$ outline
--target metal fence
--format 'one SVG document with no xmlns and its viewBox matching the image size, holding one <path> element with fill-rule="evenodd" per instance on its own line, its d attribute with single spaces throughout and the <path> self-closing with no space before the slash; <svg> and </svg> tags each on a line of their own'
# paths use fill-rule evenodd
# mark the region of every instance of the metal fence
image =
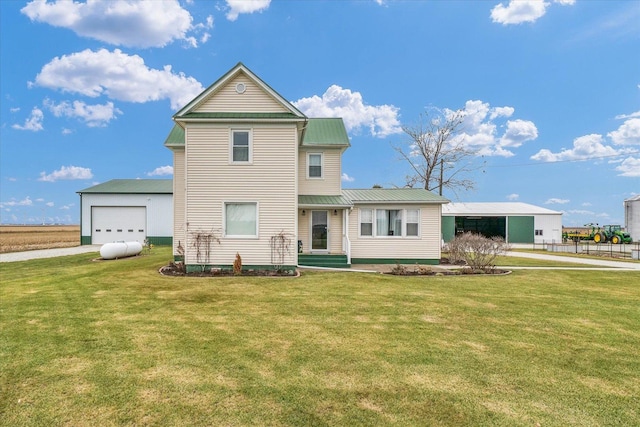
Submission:
<svg viewBox="0 0 640 427">
<path fill-rule="evenodd" d="M 575 253 L 599 256 L 607 256 L 612 258 L 629 259 L 637 259 L 640 255 L 640 242 L 635 242 L 627 244 L 597 243 L 586 241 L 581 241 L 577 242 L 558 243 L 554 242 L 533 243 L 533 250 L 545 250 L 551 252 L 556 252 Z"/>
</svg>

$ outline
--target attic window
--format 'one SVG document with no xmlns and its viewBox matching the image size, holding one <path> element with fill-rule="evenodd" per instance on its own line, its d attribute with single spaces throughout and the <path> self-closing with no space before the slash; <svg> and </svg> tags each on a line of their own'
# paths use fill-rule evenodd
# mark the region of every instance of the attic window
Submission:
<svg viewBox="0 0 640 427">
<path fill-rule="evenodd" d="M 245 92 L 246 90 L 246 85 L 243 83 L 237 83 L 235 87 L 236 92 L 239 94 L 241 94 Z"/>
</svg>

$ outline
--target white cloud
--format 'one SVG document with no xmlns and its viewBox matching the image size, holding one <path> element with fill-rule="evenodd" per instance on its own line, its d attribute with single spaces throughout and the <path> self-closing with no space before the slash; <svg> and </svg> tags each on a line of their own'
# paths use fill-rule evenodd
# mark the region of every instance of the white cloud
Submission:
<svg viewBox="0 0 640 427">
<path fill-rule="evenodd" d="M 543 149 L 531 157 L 531 159 L 547 162 L 579 160 L 583 160 L 602 157 L 613 156 L 620 154 L 618 150 L 603 144 L 603 137 L 598 134 L 590 134 L 575 139 L 573 143 L 573 147 L 569 149 L 564 149 L 557 153 L 554 153 L 547 149 Z"/>
<path fill-rule="evenodd" d="M 126 55 L 116 48 L 112 53 L 104 48 L 94 52 L 88 49 L 81 52 L 56 57 L 42 68 L 35 80 L 35 85 L 91 97 L 105 95 L 112 99 L 123 101 L 141 103 L 169 98 L 172 109 L 179 109 L 204 90 L 202 86 L 195 78 L 172 72 L 171 66 L 167 65 L 161 70 L 148 68 L 141 57 L 137 55 Z"/>
<path fill-rule="evenodd" d="M 39 108 L 35 107 L 31 110 L 31 114 L 25 121 L 24 125 L 15 124 L 11 127 L 18 130 L 27 130 L 36 132 L 43 130 L 43 124 L 44 114 Z"/>
<path fill-rule="evenodd" d="M 0 208 L 10 207 L 21 206 L 31 206 L 33 205 L 33 201 L 31 200 L 29 196 L 28 196 L 24 199 L 19 201 L 14 199 L 13 199 L 8 202 L 4 202 L 0 203 Z"/>
<path fill-rule="evenodd" d="M 91 38 L 114 45 L 120 45 L 132 47 L 162 47 L 175 40 L 186 40 L 188 31 L 192 28 L 192 17 L 188 11 L 182 8 L 177 0 L 139 0 L 135 1 L 121 0 L 90 0 L 86 2 L 57 1 L 49 2 L 36 0 L 27 4 L 21 11 L 33 21 L 46 23 L 53 26 L 67 28 L 81 36 Z"/>
<path fill-rule="evenodd" d="M 173 175 L 173 167 L 169 165 L 165 165 L 167 166 L 162 166 L 155 169 L 151 172 L 147 172 L 147 176 L 158 176 Z"/>
<path fill-rule="evenodd" d="M 632 118 L 625 121 L 617 130 L 610 132 L 607 136 L 611 139 L 614 144 L 619 145 L 640 145 L 640 118 Z"/>
<path fill-rule="evenodd" d="M 640 158 L 628 157 L 618 166 L 616 168 L 617 171 L 622 172 L 618 175 L 628 177 L 640 177 Z"/>
<path fill-rule="evenodd" d="M 45 205 L 48 207 L 52 207 L 54 206 L 54 202 L 47 202 Z"/>
<path fill-rule="evenodd" d="M 525 141 L 535 140 L 538 136 L 537 128 L 533 122 L 518 119 L 516 120 L 507 122 L 507 128 L 500 140 L 500 147 L 520 147 Z"/>
<path fill-rule="evenodd" d="M 239 14 L 244 14 L 249 13 L 260 12 L 268 8 L 271 0 L 226 0 L 227 5 L 230 9 L 226 16 L 229 21 L 234 21 L 238 18 Z"/>
<path fill-rule="evenodd" d="M 513 193 L 506 196 L 506 199 L 510 201 L 514 201 L 519 200 L 519 194 L 515 193 Z"/>
<path fill-rule="evenodd" d="M 399 109 L 392 105 L 382 105 L 376 106 L 366 105 L 361 94 L 341 87 L 337 85 L 331 85 L 320 98 L 316 95 L 293 102 L 296 107 L 309 117 L 342 117 L 348 132 L 358 132 L 362 128 L 368 128 L 371 135 L 382 138 L 402 132 L 401 125 L 398 119 Z"/>
<path fill-rule="evenodd" d="M 60 169 L 49 174 L 44 173 L 46 172 L 41 172 L 40 176 L 39 181 L 50 182 L 55 182 L 59 180 L 78 180 L 91 179 L 93 175 L 90 168 L 86 168 L 74 166 L 62 166 Z"/>
<path fill-rule="evenodd" d="M 515 154 L 508 148 L 519 148 L 524 142 L 535 140 L 538 136 L 537 128 L 533 122 L 519 119 L 509 120 L 503 125 L 496 119 L 511 117 L 516 110 L 512 107 L 492 107 L 487 103 L 477 100 L 468 100 L 462 111 L 464 117 L 461 127 L 461 133 L 457 136 L 457 140 L 463 140 L 464 144 L 476 149 L 478 155 L 510 157 Z M 445 109 L 445 115 L 455 114 L 453 110 Z M 501 136 L 499 130 L 504 128 Z"/>
<path fill-rule="evenodd" d="M 502 3 L 495 6 L 491 11 L 491 17 L 493 22 L 505 25 L 514 24 L 520 24 L 526 22 L 534 22 L 546 14 L 547 7 L 552 3 L 541 0 L 510 0 L 506 6 Z M 573 5 L 576 0 L 554 0 L 554 3 L 565 5 Z"/>
<path fill-rule="evenodd" d="M 342 173 L 341 180 L 344 182 L 354 182 L 355 180 L 356 179 L 350 176 L 346 173 Z"/>
<path fill-rule="evenodd" d="M 630 114 L 624 114 L 618 115 L 614 118 L 619 120 L 621 119 L 625 119 L 634 118 L 640 117 L 640 111 L 637 111 Z M 640 88 L 640 85 L 639 86 Z"/>
<path fill-rule="evenodd" d="M 569 199 L 551 198 L 544 202 L 544 204 L 566 204 L 570 202 L 570 200 Z"/>
<path fill-rule="evenodd" d="M 72 103 L 65 101 L 58 104 L 46 98 L 43 104 L 57 117 L 64 116 L 74 118 L 78 118 L 82 120 L 90 127 L 102 127 L 107 125 L 112 119 L 116 118 L 116 114 L 122 114 L 122 111 L 114 107 L 112 101 L 105 104 L 88 105 L 81 101 L 75 101 Z"/>
</svg>

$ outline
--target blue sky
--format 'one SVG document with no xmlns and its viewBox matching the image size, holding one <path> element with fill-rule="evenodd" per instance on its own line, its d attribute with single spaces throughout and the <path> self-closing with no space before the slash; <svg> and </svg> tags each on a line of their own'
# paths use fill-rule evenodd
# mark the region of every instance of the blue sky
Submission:
<svg viewBox="0 0 640 427">
<path fill-rule="evenodd" d="M 468 176 L 476 182 L 476 190 L 444 195 L 455 201 L 521 201 L 564 212 L 564 225 L 581 225 L 588 222 L 624 224 L 623 200 L 640 193 L 640 1 L 555 0 L 541 1 L 398 1 L 392 0 L 324 1 L 303 0 L 149 1 L 0 1 L 0 222 L 5 223 L 79 223 L 79 197 L 77 191 L 114 178 L 172 178 L 172 155 L 162 144 L 173 125 L 171 117 L 180 108 L 237 63 L 242 62 L 310 117 L 343 116 L 353 145 L 343 156 L 343 188 L 358 188 L 402 186 L 409 169 L 392 147 L 408 142 L 400 127 L 417 123 L 422 113 L 436 109 L 465 109 L 464 131 L 467 143 L 479 154 L 473 161 L 481 167 Z"/>
</svg>

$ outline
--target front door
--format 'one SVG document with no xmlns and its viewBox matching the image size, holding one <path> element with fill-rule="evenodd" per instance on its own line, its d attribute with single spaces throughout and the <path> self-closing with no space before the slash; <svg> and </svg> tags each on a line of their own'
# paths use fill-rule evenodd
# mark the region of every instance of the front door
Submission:
<svg viewBox="0 0 640 427">
<path fill-rule="evenodd" d="M 312 211 L 311 248 L 312 251 L 328 251 L 328 211 Z"/>
</svg>

